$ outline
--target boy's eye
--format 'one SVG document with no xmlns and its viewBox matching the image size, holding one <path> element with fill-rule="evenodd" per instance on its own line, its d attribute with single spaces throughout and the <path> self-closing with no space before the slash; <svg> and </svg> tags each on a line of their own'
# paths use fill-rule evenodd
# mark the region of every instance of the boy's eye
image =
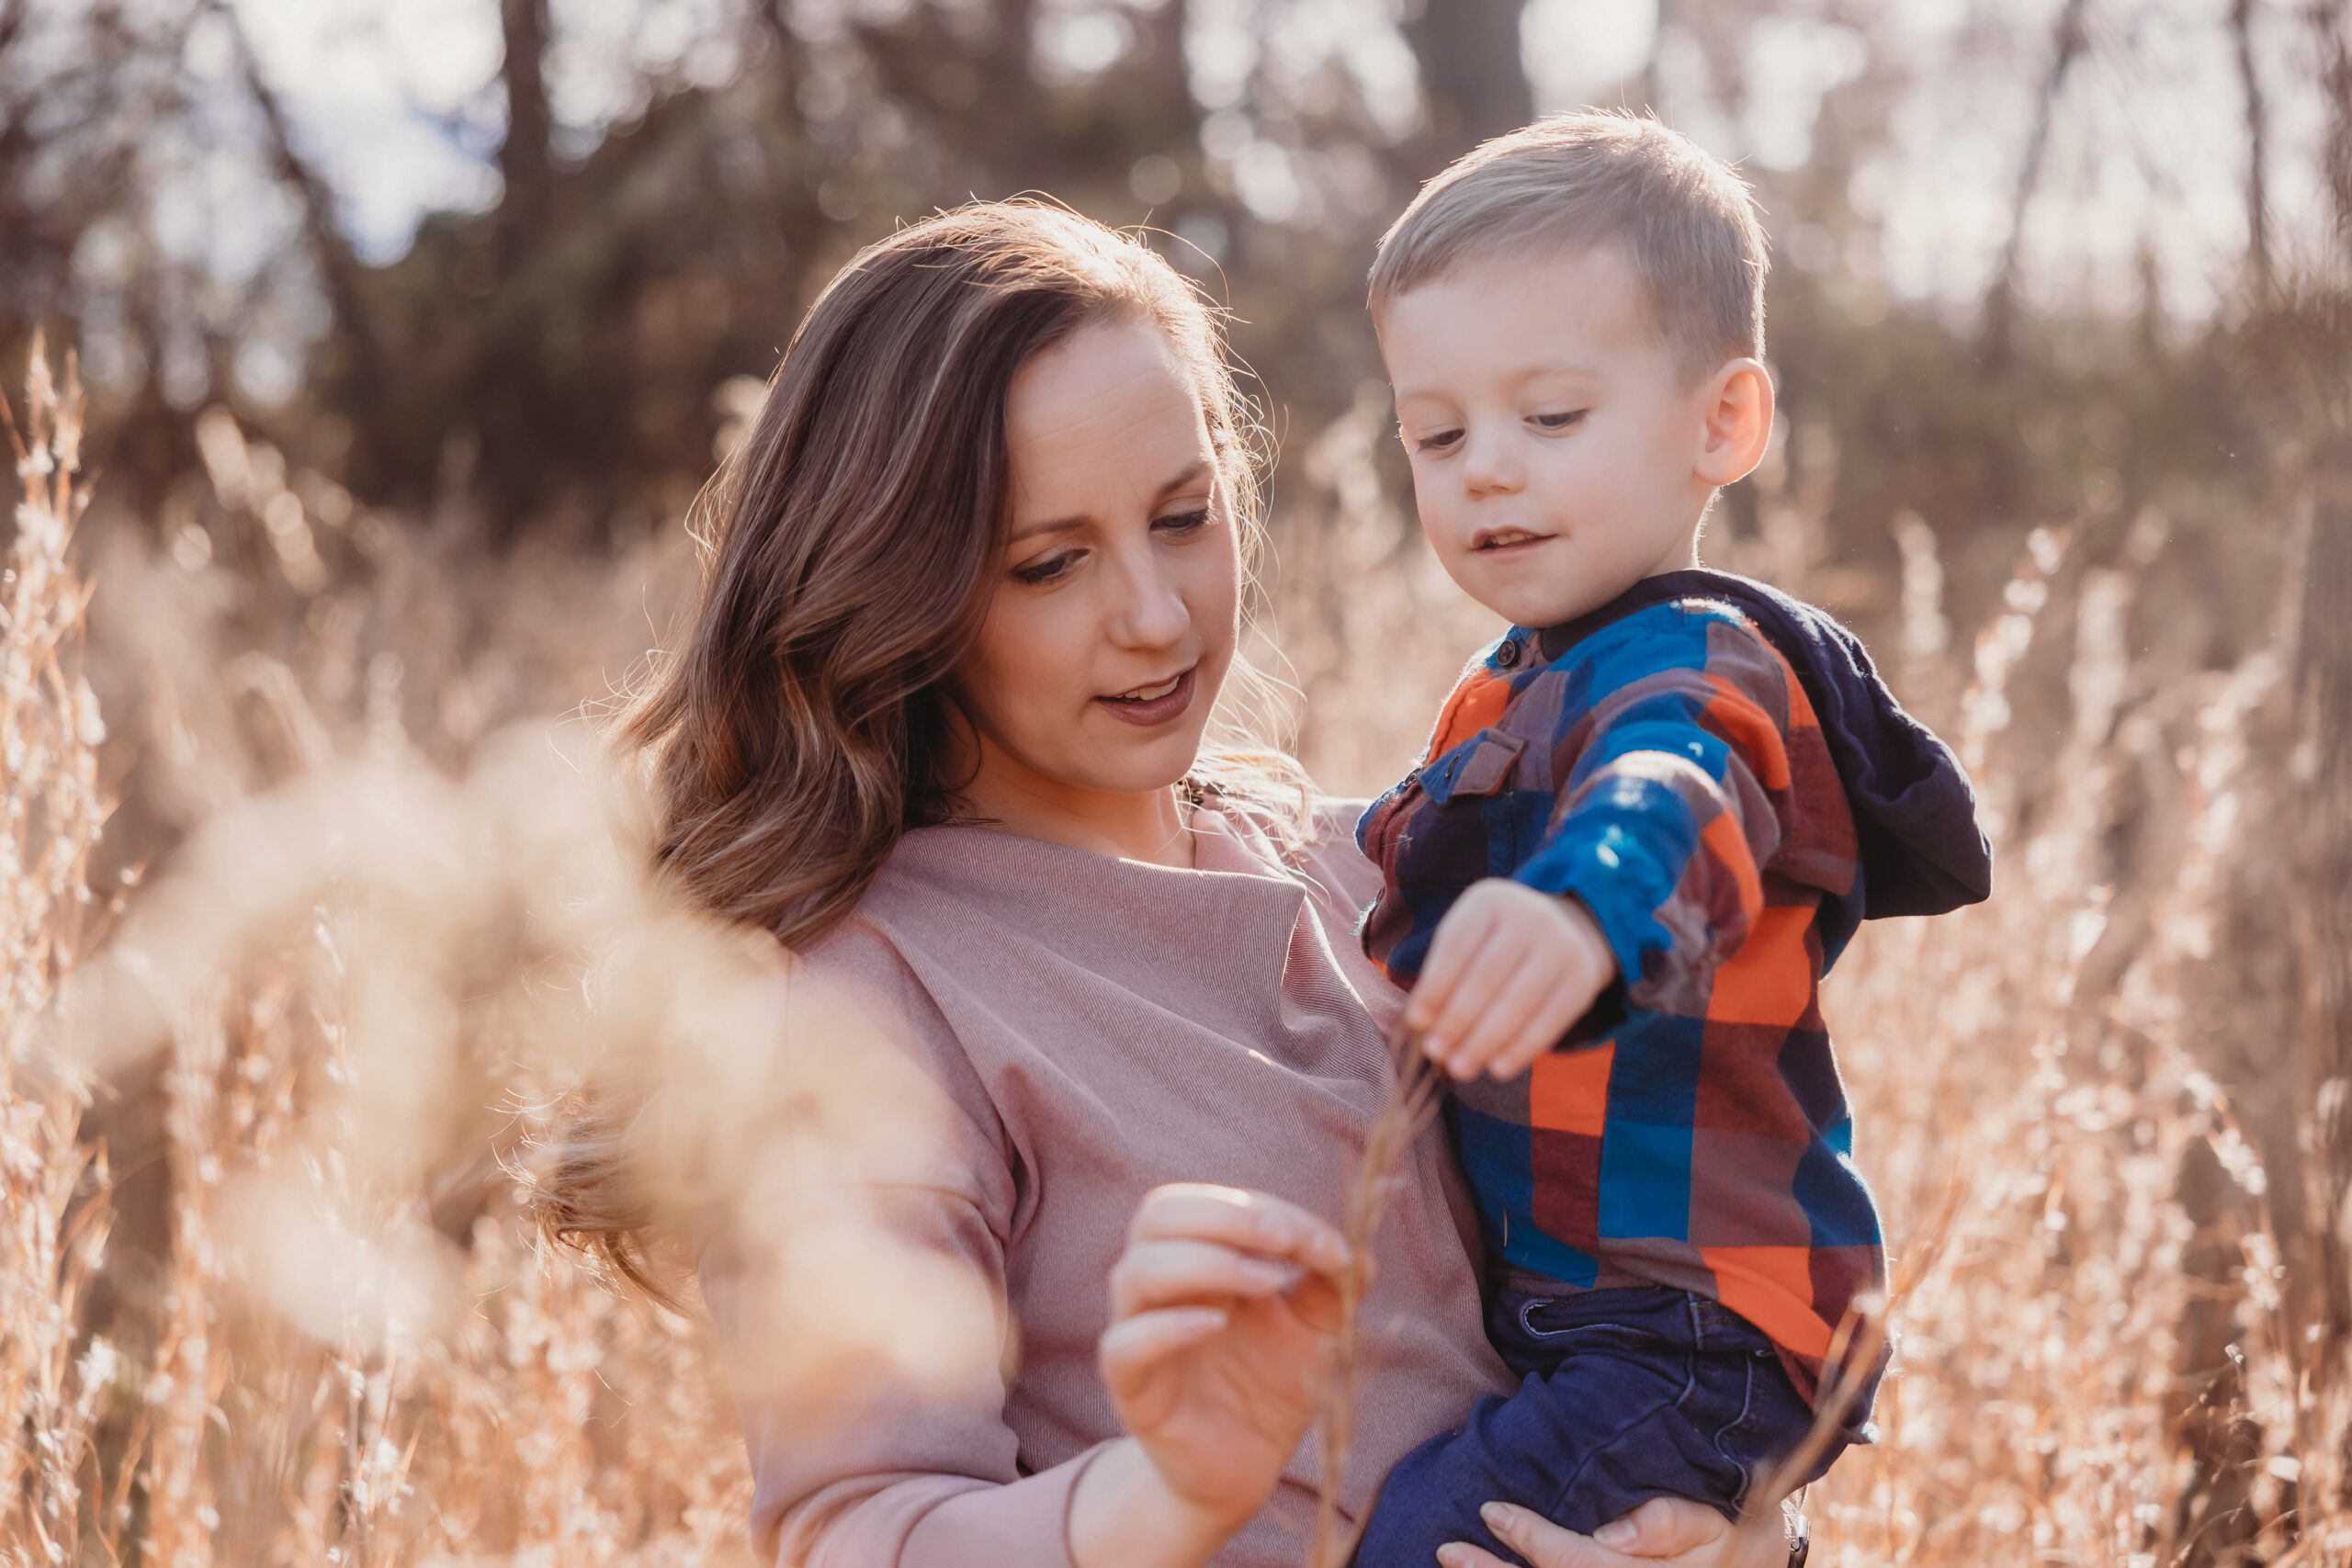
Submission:
<svg viewBox="0 0 2352 1568">
<path fill-rule="evenodd" d="M 1549 412 L 1534 415 L 1534 422 L 1543 428 L 1549 430 L 1566 429 L 1580 422 L 1585 416 L 1587 411 L 1581 410 L 1561 412 Z"/>
<path fill-rule="evenodd" d="M 1156 519 L 1152 525 L 1154 528 L 1182 536 L 1188 536 L 1206 526 L 1210 520 L 1210 508 L 1205 502 L 1192 509 Z"/>
<path fill-rule="evenodd" d="M 1069 548 L 1013 568 L 1012 574 L 1018 581 L 1028 584 L 1038 584 L 1053 581 L 1066 574 L 1084 552 Z"/>
<path fill-rule="evenodd" d="M 1457 428 L 1448 428 L 1432 432 L 1417 437 L 1407 434 L 1407 443 L 1420 452 L 1440 452 L 1454 445 L 1461 439 L 1462 432 Z"/>
</svg>

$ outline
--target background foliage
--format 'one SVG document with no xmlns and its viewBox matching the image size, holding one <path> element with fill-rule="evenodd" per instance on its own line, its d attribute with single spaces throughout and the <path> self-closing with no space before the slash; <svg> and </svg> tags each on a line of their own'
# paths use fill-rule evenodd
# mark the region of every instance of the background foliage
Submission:
<svg viewBox="0 0 2352 1568">
<path fill-rule="evenodd" d="M 55 385 L 19 403 L 28 499 L 8 525 L 6 635 L 7 1249 L 0 1251 L 0 1551 L 20 1562 L 712 1561 L 740 1551 L 741 1462 L 695 1326 L 620 1305 L 524 1240 L 500 1161 L 598 1055 L 717 1049 L 671 975 L 729 974 L 725 947 L 622 874 L 638 820 L 571 732 L 517 731 L 608 692 L 692 584 L 679 519 L 818 286 L 862 242 L 942 202 L 1041 189 L 1106 220 L 1145 223 L 1227 303 L 1281 445 L 1264 638 L 1301 688 L 1297 745 L 1328 786 L 1372 789 L 1405 765 L 1458 658 L 1487 632 L 1419 547 L 1360 292 L 1371 241 L 1429 172 L 1543 106 L 1653 104 L 1756 179 L 1777 251 L 1769 310 L 1786 423 L 1764 471 L 1726 496 L 1705 553 L 1825 602 L 1855 621 L 1911 701 L 1968 748 L 2005 855 L 1995 905 L 1935 927 L 1871 932 L 1829 993 L 1895 1237 L 1917 1244 L 1960 1191 L 1942 1266 L 1914 1295 L 1886 1448 L 1847 1463 L 1815 1501 L 1830 1562 L 2351 1562 L 2352 1128 L 2352 17 L 2343 0 L 422 0 L 398 8 L 256 0 L 0 0 L 0 352 L 23 365 L 36 327 L 84 348 L 87 435 Z M 814 1312 L 797 1376 L 894 1351 Z"/>
</svg>

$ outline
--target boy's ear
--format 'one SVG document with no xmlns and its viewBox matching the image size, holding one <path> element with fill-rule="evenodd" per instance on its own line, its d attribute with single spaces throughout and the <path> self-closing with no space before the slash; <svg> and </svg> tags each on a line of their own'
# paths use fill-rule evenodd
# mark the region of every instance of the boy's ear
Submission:
<svg viewBox="0 0 2352 1568">
<path fill-rule="evenodd" d="M 1710 378 L 1699 394 L 1705 428 L 1695 475 L 1711 487 L 1721 488 L 1744 478 L 1757 468 L 1765 455 L 1773 423 L 1775 398 L 1770 374 L 1758 360 L 1745 356 L 1729 361 Z"/>
</svg>

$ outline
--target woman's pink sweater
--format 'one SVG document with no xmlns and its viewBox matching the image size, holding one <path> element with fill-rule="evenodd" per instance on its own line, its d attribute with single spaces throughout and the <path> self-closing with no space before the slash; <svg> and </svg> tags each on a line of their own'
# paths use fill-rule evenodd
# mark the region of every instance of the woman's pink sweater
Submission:
<svg viewBox="0 0 2352 1568">
<path fill-rule="evenodd" d="M 1352 840 L 1353 807 L 1324 808 L 1318 840 L 1288 862 L 1241 813 L 1196 810 L 1197 871 L 1170 870 L 967 826 L 915 830 L 904 839 L 849 920 L 806 953 L 807 974 L 854 992 L 946 1093 L 945 1129 L 900 1159 L 875 1212 L 950 1288 L 994 1303 L 1007 1370 L 916 1385 L 871 1371 L 822 1416 L 736 1380 L 754 1478 L 753 1533 L 763 1553 L 812 1568 L 1067 1568 L 1066 1506 L 1084 1460 L 1122 1430 L 1096 1369 L 1096 1343 L 1107 1322 L 1107 1279 L 1141 1196 L 1158 1183 L 1201 1180 L 1266 1190 L 1335 1220 L 1392 1071 L 1381 1033 L 1401 999 L 1359 949 L 1354 923 L 1379 884 Z M 1417 1144 L 1378 1238 L 1379 1274 L 1363 1310 L 1365 1382 L 1342 1506 L 1360 1512 L 1396 1459 L 1509 1382 L 1484 1338 L 1470 1247 L 1474 1224 L 1440 1131 Z M 1216 1560 L 1218 1568 L 1289 1568 L 1301 1561 L 1319 1483 L 1312 1438 L 1292 1458 L 1274 1498 Z M 733 1359 L 746 1365 L 778 1319 L 723 1245 L 703 1254 L 703 1290 Z"/>
</svg>

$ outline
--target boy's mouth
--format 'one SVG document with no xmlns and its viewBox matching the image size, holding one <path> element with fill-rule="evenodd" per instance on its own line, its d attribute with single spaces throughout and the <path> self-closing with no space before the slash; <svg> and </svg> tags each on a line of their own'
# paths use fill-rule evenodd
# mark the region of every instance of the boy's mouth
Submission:
<svg viewBox="0 0 2352 1568">
<path fill-rule="evenodd" d="M 1500 553 L 1544 542 L 1556 536 L 1549 534 L 1539 534 L 1518 528 L 1505 528 L 1480 530 L 1473 538 L 1472 547 L 1475 553 Z"/>
</svg>

